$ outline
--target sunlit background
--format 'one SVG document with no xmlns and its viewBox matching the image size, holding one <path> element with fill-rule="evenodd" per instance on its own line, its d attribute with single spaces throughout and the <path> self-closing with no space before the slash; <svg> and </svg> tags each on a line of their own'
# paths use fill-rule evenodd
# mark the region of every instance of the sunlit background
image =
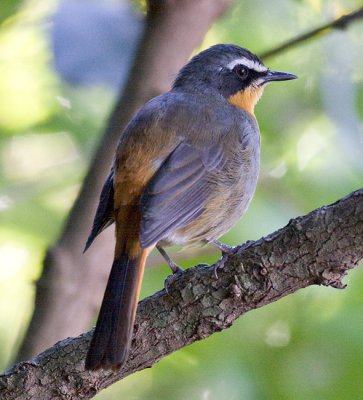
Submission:
<svg viewBox="0 0 363 400">
<path fill-rule="evenodd" d="M 33 308 L 34 283 L 41 273 L 41 262 L 46 248 L 55 241 L 79 188 L 93 150 L 98 140 L 119 87 L 123 84 L 142 24 L 142 15 L 126 1 L 48 0 L 14 1 L 1 4 L 0 13 L 0 305 L 0 369 L 5 368 L 18 347 Z M 98 395 L 96 399 L 204 399 L 363 399 L 363 272 L 358 267 L 346 277 L 347 289 L 343 291 L 322 287 L 311 287 L 260 310 L 253 311 L 236 322 L 232 328 L 182 350 L 164 359 L 152 368 L 130 376 Z M 270 86 L 255 110 L 262 133 L 262 167 L 256 195 L 245 217 L 225 238 L 226 242 L 234 244 L 261 237 L 286 224 L 289 219 L 336 200 L 362 186 L 363 164 L 363 19 L 344 30 L 335 31 L 268 60 L 269 67 L 297 74 L 299 80 Z M 362 5 L 360 0 L 278 0 L 273 2 L 257 1 L 236 1 L 224 18 L 214 25 L 205 38 L 202 48 L 221 42 L 238 44 L 258 53 Z M 151 294 L 162 286 L 166 271 L 165 266 L 147 270 L 142 295 Z M 202 260 L 188 260 L 183 266 L 192 265 Z"/>
</svg>

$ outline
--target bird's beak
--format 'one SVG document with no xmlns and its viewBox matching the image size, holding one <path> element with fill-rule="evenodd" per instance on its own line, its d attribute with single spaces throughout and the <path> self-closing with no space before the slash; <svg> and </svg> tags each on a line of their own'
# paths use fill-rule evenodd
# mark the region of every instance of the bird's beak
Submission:
<svg viewBox="0 0 363 400">
<path fill-rule="evenodd" d="M 262 82 L 261 85 L 268 83 L 272 81 L 283 81 L 288 80 L 297 79 L 297 77 L 296 75 L 284 72 L 269 70 L 265 76 L 261 77 Z"/>
</svg>

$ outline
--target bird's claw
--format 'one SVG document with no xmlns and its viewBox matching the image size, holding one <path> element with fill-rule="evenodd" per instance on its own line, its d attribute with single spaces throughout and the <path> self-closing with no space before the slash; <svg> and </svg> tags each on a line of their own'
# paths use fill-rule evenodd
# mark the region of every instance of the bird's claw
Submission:
<svg viewBox="0 0 363 400">
<path fill-rule="evenodd" d="M 213 240 L 209 241 L 214 245 L 220 250 L 222 254 L 222 258 L 214 264 L 213 268 L 214 274 L 216 279 L 218 279 L 218 269 L 221 269 L 220 270 L 224 268 L 225 260 L 225 256 L 227 256 L 231 255 L 236 251 L 237 247 L 238 246 L 231 246 L 221 242 L 217 240 Z"/>
<path fill-rule="evenodd" d="M 224 244 L 223 248 L 221 250 L 223 255 L 230 255 L 234 253 L 236 251 L 237 247 L 238 246 L 232 246 Z"/>
<path fill-rule="evenodd" d="M 230 255 L 234 253 L 237 247 L 238 246 L 231 246 L 221 242 L 217 240 L 210 241 L 210 243 L 211 243 L 217 247 L 222 253 L 222 255 Z"/>
<path fill-rule="evenodd" d="M 171 275 L 167 276 L 167 277 L 164 282 L 164 286 L 165 290 L 168 295 L 170 294 L 169 291 L 170 286 L 178 279 L 178 275 L 179 275 L 185 271 L 180 267 L 175 264 L 175 268 L 173 268 L 172 273 Z"/>
<path fill-rule="evenodd" d="M 212 267 L 214 273 L 215 279 L 219 279 L 218 274 L 218 270 L 223 270 L 225 262 L 224 258 L 223 256 L 220 260 L 215 263 Z"/>
</svg>

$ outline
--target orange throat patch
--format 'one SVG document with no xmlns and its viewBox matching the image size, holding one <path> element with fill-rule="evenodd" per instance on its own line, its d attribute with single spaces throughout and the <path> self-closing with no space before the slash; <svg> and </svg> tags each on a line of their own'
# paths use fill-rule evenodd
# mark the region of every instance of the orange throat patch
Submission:
<svg viewBox="0 0 363 400">
<path fill-rule="evenodd" d="M 228 98 L 228 102 L 234 106 L 238 107 L 248 112 L 254 116 L 254 108 L 257 103 L 261 97 L 263 92 L 263 87 L 259 86 L 256 87 L 252 86 L 244 90 L 240 91 L 233 95 Z"/>
</svg>

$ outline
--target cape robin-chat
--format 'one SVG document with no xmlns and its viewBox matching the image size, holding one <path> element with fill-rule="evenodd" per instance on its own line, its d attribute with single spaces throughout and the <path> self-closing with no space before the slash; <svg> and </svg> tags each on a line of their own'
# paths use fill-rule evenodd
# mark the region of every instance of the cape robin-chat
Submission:
<svg viewBox="0 0 363 400">
<path fill-rule="evenodd" d="M 86 360 L 86 369 L 109 368 L 118 368 L 126 361 L 130 347 L 136 310 L 146 259 L 154 247 L 158 248 L 175 273 L 179 269 L 165 253 L 164 246 L 212 242 L 225 252 L 227 247 L 216 240 L 231 228 L 245 212 L 253 196 L 258 178 L 260 158 L 260 132 L 254 113 L 254 107 L 260 98 L 267 83 L 295 79 L 295 75 L 268 69 L 257 56 L 247 50 L 234 45 L 218 44 L 196 55 L 181 69 L 170 91 L 147 102 L 130 121 L 124 130 L 119 141 L 111 171 L 103 187 L 91 234 L 86 245 L 86 250 L 100 232 L 115 221 L 116 243 L 113 263 L 96 326 Z"/>
</svg>

